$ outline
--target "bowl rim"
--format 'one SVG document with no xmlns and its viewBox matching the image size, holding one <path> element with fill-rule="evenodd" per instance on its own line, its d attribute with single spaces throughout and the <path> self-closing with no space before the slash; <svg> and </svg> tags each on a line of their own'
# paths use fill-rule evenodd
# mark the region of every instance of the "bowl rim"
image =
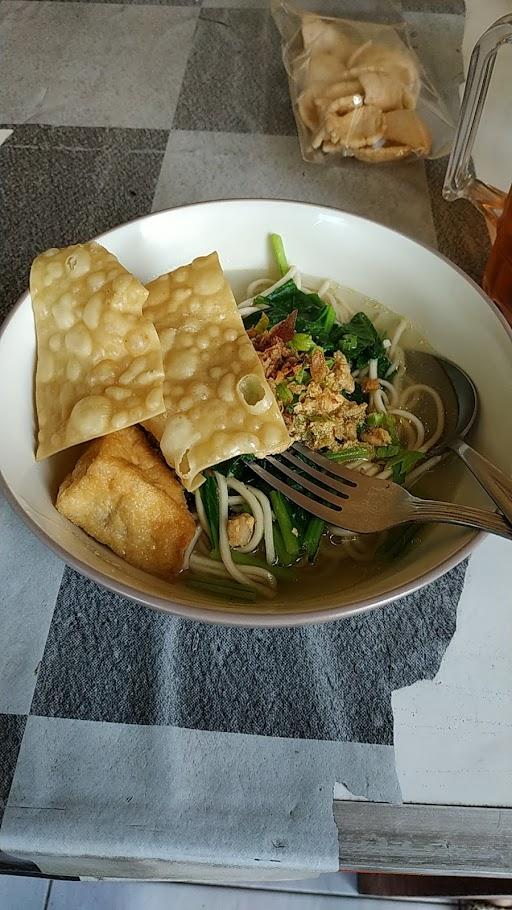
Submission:
<svg viewBox="0 0 512 910">
<path fill-rule="evenodd" d="M 323 610 L 272 614 L 216 610 L 201 606 L 193 606 L 156 595 L 145 594 L 131 584 L 109 578 L 105 573 L 90 566 L 81 559 L 72 555 L 37 524 L 24 510 L 8 486 L 0 464 L 0 489 L 10 506 L 36 537 L 67 564 L 95 582 L 117 594 L 157 611 L 196 621 L 227 626 L 250 627 L 289 627 L 314 624 L 343 619 L 364 613 L 400 599 L 435 581 L 463 561 L 488 535 L 484 532 L 477 532 L 449 556 L 409 583 L 395 587 L 383 595 L 356 600 L 343 606 L 327 608 Z M 239 203 L 254 204 L 277 203 L 281 205 L 307 207 L 327 212 L 346 215 L 352 220 L 368 223 L 422 248 L 457 272 L 477 293 L 501 324 L 512 342 L 512 328 L 496 305 L 468 274 L 444 255 L 427 244 L 388 226 L 340 208 L 295 200 L 266 197 L 235 197 L 189 203 L 145 214 L 108 229 L 91 239 L 98 242 L 112 232 L 168 213 L 221 204 L 228 207 Z M 0 343 L 20 308 L 31 295 L 28 288 L 19 298 L 0 327 Z"/>
</svg>

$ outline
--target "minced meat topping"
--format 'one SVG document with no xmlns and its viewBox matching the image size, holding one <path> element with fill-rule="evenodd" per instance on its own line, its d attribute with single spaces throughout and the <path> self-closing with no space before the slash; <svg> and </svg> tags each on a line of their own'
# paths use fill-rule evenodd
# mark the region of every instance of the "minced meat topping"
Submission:
<svg viewBox="0 0 512 910">
<path fill-rule="evenodd" d="M 269 330 L 258 331 L 252 328 L 248 333 L 258 353 L 268 380 L 276 397 L 291 437 L 301 440 L 313 449 L 329 448 L 333 452 L 358 442 L 358 428 L 364 421 L 368 405 L 349 400 L 343 393 L 353 393 L 355 385 L 348 362 L 344 354 L 338 351 L 331 357 L 326 357 L 322 348 L 312 345 L 308 351 L 295 350 L 294 345 L 296 311 L 286 319 Z"/>
</svg>

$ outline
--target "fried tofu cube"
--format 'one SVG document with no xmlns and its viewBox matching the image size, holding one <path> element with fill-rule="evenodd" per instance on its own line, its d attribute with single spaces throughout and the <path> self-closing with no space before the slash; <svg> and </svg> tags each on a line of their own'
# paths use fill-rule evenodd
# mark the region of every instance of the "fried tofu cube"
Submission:
<svg viewBox="0 0 512 910">
<path fill-rule="evenodd" d="M 186 503 L 182 487 L 156 450 L 152 448 L 141 428 L 133 426 L 94 440 L 59 488 L 56 505 L 58 511 L 96 540 L 107 546 L 130 564 L 160 577 L 171 578 L 182 569 L 184 556 L 195 530 L 195 523 Z"/>
</svg>

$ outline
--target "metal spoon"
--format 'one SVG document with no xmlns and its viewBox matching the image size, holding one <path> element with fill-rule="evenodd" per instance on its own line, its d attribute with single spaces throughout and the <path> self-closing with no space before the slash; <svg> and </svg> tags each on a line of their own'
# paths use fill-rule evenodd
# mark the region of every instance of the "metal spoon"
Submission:
<svg viewBox="0 0 512 910">
<path fill-rule="evenodd" d="M 466 443 L 464 439 L 477 417 L 479 402 L 477 390 L 472 380 L 464 370 L 445 358 L 422 351 L 407 351 L 406 356 L 407 371 L 413 377 L 415 382 L 425 382 L 438 391 L 445 405 L 446 421 L 442 437 L 429 452 L 429 456 L 437 455 L 449 449 L 459 456 L 508 520 L 512 523 L 512 480 L 491 462 Z"/>
</svg>

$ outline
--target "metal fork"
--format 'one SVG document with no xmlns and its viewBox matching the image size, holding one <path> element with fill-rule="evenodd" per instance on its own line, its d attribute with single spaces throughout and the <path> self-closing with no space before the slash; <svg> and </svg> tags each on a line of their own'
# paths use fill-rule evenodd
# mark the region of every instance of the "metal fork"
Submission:
<svg viewBox="0 0 512 910">
<path fill-rule="evenodd" d="M 269 455 L 264 462 L 273 470 L 251 461 L 246 463 L 255 474 L 307 511 L 331 524 L 356 533 L 369 533 L 382 531 L 407 522 L 437 522 L 467 526 L 512 539 L 512 526 L 501 515 L 453 503 L 419 499 L 400 486 L 388 480 L 371 478 L 343 467 L 299 443 L 295 443 L 293 447 L 277 457 Z M 290 481 L 300 486 L 300 491 L 291 485 Z"/>
</svg>

